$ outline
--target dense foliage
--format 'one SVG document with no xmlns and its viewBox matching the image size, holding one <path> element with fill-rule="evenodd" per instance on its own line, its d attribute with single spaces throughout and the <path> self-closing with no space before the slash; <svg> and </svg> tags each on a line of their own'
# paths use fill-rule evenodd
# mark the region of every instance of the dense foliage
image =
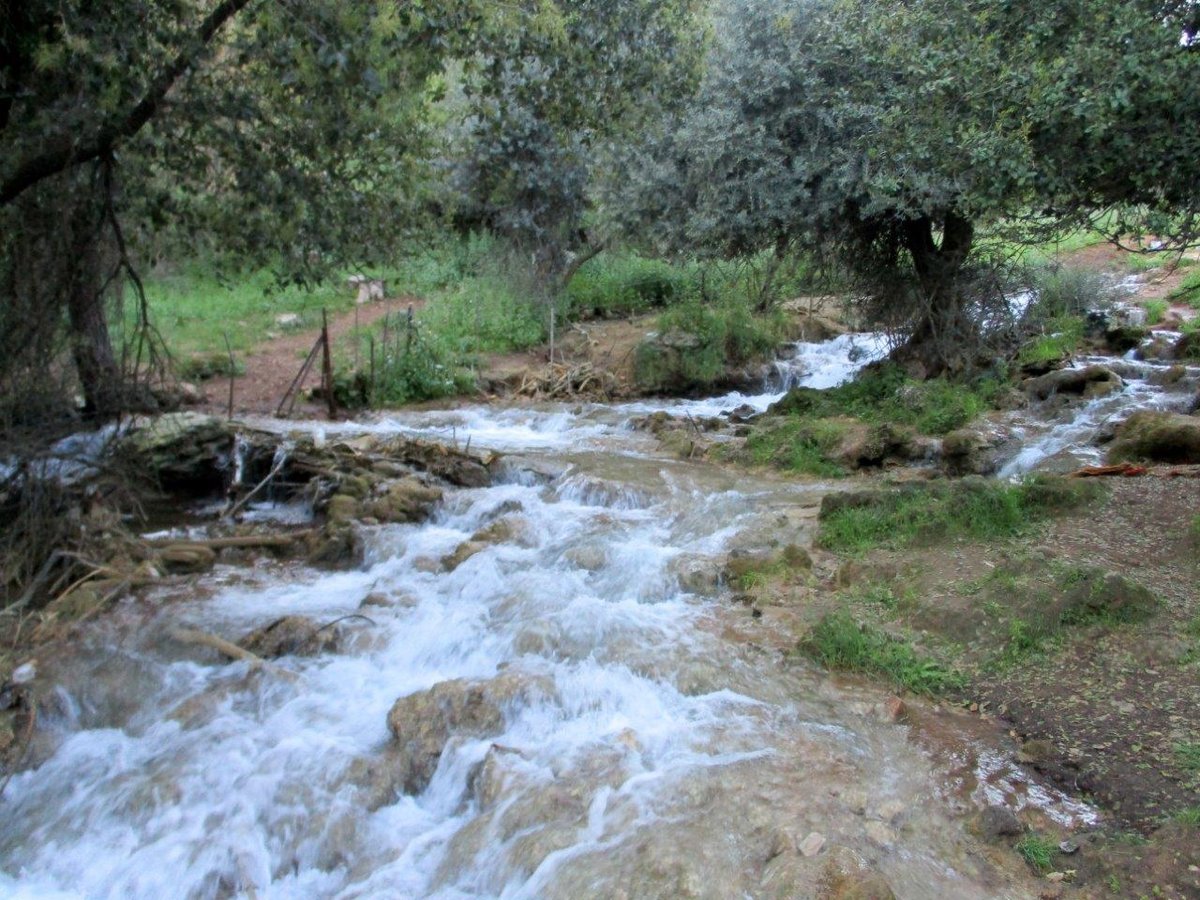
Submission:
<svg viewBox="0 0 1200 900">
<path fill-rule="evenodd" d="M 632 232 L 652 234 L 663 246 L 730 256 L 801 242 L 851 268 L 874 304 L 876 318 L 906 330 L 930 371 L 963 366 L 962 349 L 975 344 L 980 321 L 1003 309 L 1004 279 L 992 277 L 978 240 L 981 229 L 1029 238 L 1086 223 L 1111 210 L 1110 228 L 1120 235 L 1143 226 L 1188 242 L 1194 235 L 1196 168 L 1200 149 L 1197 98 L 1182 87 L 1195 81 L 1200 59 L 1184 36 L 1186 23 L 1146 0 L 1061 0 L 1029 7 L 990 0 L 875 0 L 869 3 L 840 0 L 732 0 L 721 8 L 716 45 L 697 99 L 664 135 L 628 162 L 634 188 L 624 219 Z"/>
</svg>

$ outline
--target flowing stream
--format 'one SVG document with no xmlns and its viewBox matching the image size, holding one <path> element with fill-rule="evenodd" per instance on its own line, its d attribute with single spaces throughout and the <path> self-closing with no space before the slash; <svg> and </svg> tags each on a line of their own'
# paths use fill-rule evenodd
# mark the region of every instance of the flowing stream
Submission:
<svg viewBox="0 0 1200 900">
<path fill-rule="evenodd" d="M 0 803 L 0 894 L 11 897 L 448 897 L 815 897 L 836 871 L 881 877 L 899 897 L 1029 897 L 1038 887 L 1014 855 L 984 848 L 963 826 L 970 812 L 986 802 L 1031 807 L 1065 825 L 1093 822 L 1092 810 L 1030 780 L 1007 762 L 988 726 L 950 711 L 922 714 L 926 727 L 898 724 L 880 712 L 889 696 L 880 688 L 830 675 L 786 653 L 787 637 L 734 602 L 712 575 L 728 550 L 776 535 L 804 545 L 811 540 L 820 500 L 835 484 L 790 482 L 655 457 L 653 439 L 626 426 L 631 417 L 660 409 L 697 416 L 767 406 L 790 383 L 835 384 L 884 350 L 881 340 L 870 336 L 799 347 L 769 393 L 697 401 L 427 412 L 313 428 L 327 433 L 405 433 L 505 452 L 504 474 L 494 486 L 451 492 L 428 524 L 364 527 L 368 561 L 360 570 L 332 574 L 292 564 L 220 565 L 193 588 L 126 603 L 92 627 L 68 657 L 40 660 L 39 678 L 56 686 L 32 767 L 14 776 Z M 484 737 L 451 736 L 427 786 L 406 794 L 389 781 L 389 711 L 396 700 L 456 678 L 486 683 L 504 694 L 502 725 Z M 371 619 L 345 623 L 351 639 L 337 651 L 254 670 L 243 662 L 221 664 L 166 637 L 182 623 L 233 639 L 286 613 L 327 621 L 356 613 Z M 518 524 L 515 538 L 487 546 L 449 573 L 429 565 L 502 516 Z"/>
</svg>

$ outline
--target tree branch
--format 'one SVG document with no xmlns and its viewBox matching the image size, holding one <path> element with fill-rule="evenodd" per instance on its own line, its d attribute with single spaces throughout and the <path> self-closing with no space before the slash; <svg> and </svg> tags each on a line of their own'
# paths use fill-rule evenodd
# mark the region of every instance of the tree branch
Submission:
<svg viewBox="0 0 1200 900">
<path fill-rule="evenodd" d="M 141 100 L 120 117 L 104 124 L 90 140 L 76 145 L 69 134 L 62 136 L 52 147 L 22 161 L 11 176 L 5 179 L 0 190 L 0 207 L 9 204 L 25 191 L 43 180 L 76 165 L 102 157 L 111 152 L 119 141 L 133 136 L 155 116 L 167 94 L 182 75 L 193 66 L 199 55 L 223 26 L 249 4 L 252 0 L 222 0 L 203 21 L 197 30 L 192 45 L 180 51 L 170 63 L 160 71 Z"/>
</svg>

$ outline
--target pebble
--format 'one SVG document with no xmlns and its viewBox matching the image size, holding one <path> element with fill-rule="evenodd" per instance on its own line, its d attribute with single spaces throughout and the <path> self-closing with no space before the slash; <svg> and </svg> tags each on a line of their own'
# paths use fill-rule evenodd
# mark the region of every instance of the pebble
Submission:
<svg viewBox="0 0 1200 900">
<path fill-rule="evenodd" d="M 811 832 L 801 842 L 798 849 L 804 857 L 813 857 L 820 853 L 826 842 L 825 836 L 817 832 Z"/>
</svg>

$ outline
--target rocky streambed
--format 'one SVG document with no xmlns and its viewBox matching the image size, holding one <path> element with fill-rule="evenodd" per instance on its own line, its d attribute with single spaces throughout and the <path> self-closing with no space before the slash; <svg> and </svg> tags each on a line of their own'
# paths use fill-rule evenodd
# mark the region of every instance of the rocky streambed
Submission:
<svg viewBox="0 0 1200 900">
<path fill-rule="evenodd" d="M 214 501 L 228 522 L 215 531 L 195 523 L 147 535 L 148 564 L 167 574 L 42 650 L 8 690 L 37 704 L 33 737 L 0 801 L 0 890 L 17 896 L 528 897 L 1033 897 L 1045 887 L 1011 850 L 1012 814 L 1070 829 L 1094 824 L 1098 814 L 1022 769 L 1006 736 L 984 720 L 824 672 L 793 653 L 794 638 L 733 598 L 747 575 L 764 565 L 820 580 L 809 552 L 822 498 L 843 485 L 814 478 L 798 482 L 716 466 L 629 424 L 662 411 L 695 426 L 707 416 L 751 415 L 780 398 L 778 393 L 679 403 L 437 411 L 334 426 L 255 422 L 222 458 L 236 490 Z M 220 542 L 267 533 L 291 535 L 284 548 Z M 845 372 L 863 364 L 842 347 Z"/>
</svg>

